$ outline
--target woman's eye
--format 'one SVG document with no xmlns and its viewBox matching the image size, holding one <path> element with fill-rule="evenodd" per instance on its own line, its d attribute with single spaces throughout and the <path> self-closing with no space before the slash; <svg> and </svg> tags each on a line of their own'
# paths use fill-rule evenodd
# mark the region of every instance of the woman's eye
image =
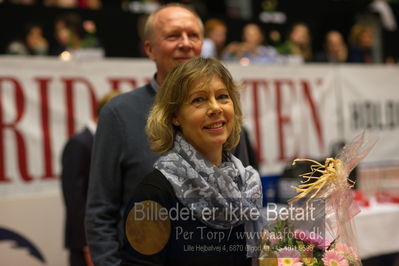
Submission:
<svg viewBox="0 0 399 266">
<path fill-rule="evenodd" d="M 191 103 L 196 104 L 200 103 L 204 101 L 204 98 L 202 97 L 198 97 L 194 98 L 191 102 Z"/>
<path fill-rule="evenodd" d="M 222 94 L 218 96 L 218 99 L 224 100 L 225 99 L 229 99 L 230 98 L 228 94 Z"/>
</svg>

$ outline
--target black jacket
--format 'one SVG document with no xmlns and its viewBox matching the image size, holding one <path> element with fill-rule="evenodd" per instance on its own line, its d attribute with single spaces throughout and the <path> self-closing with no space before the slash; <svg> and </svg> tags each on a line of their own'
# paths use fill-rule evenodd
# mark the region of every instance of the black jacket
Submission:
<svg viewBox="0 0 399 266">
<path fill-rule="evenodd" d="M 90 169 L 91 151 L 93 143 L 93 135 L 86 127 L 83 131 L 71 137 L 68 141 L 64 148 L 62 156 L 62 168 L 61 179 L 62 189 L 66 211 L 65 234 L 65 247 L 69 249 L 82 249 L 86 244 L 84 221 L 87 196 Z"/>
<path fill-rule="evenodd" d="M 125 232 L 124 243 L 121 251 L 122 265 L 170 265 L 177 266 L 182 265 L 197 266 L 250 265 L 252 261 L 246 257 L 246 241 L 243 236 L 244 226 L 242 225 L 234 227 L 228 230 L 219 230 L 211 228 L 183 211 L 184 205 L 179 202 L 170 183 L 160 171 L 155 170 L 148 174 L 138 186 L 134 194 L 134 197 L 127 207 L 125 214 Z M 139 229 L 144 241 L 141 241 L 137 233 L 133 235 L 136 239 L 130 242 L 128 237 L 129 223 L 137 223 L 136 219 L 142 218 L 142 208 L 140 207 L 140 212 L 135 213 L 137 206 L 144 201 L 149 202 L 149 201 L 158 203 L 172 214 L 170 220 L 170 227 L 164 228 L 155 235 L 150 232 L 146 225 L 140 224 Z M 143 245 L 157 244 L 167 239 L 154 254 L 145 255 L 138 251 L 143 250 Z M 177 213 L 170 212 L 172 208 L 179 210 Z M 153 221 L 157 217 L 153 215 L 149 220 Z M 170 232 L 168 239 L 164 236 Z M 157 227 L 156 222 L 151 228 Z"/>
</svg>

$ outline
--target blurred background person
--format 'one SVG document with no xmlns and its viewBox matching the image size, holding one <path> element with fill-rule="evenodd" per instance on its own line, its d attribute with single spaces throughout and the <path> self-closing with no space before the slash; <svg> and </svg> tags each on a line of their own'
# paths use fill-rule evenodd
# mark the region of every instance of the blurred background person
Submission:
<svg viewBox="0 0 399 266">
<path fill-rule="evenodd" d="M 43 4 L 46 6 L 52 6 L 62 8 L 76 8 L 77 6 L 77 0 L 43 0 Z"/>
<path fill-rule="evenodd" d="M 264 63 L 278 63 L 278 54 L 275 48 L 271 46 L 267 46 L 263 45 L 264 41 L 264 35 L 261 29 L 256 23 L 250 23 L 245 25 L 242 32 L 242 42 L 233 42 L 228 45 L 223 53 L 223 60 L 232 61 L 239 61 L 243 64 L 247 64 L 251 63 L 255 64 Z"/>
<path fill-rule="evenodd" d="M 83 22 L 80 16 L 76 13 L 65 13 L 56 18 L 54 25 L 54 33 L 56 42 L 51 49 L 50 55 L 60 55 L 63 51 L 70 50 L 75 50 L 80 48 L 84 34 Z"/>
<path fill-rule="evenodd" d="M 90 20 L 85 20 L 83 21 L 83 25 L 84 31 L 85 31 L 83 40 L 81 46 L 83 48 L 101 48 L 102 46 L 101 42 L 98 37 L 97 34 L 97 27 L 94 21 Z"/>
<path fill-rule="evenodd" d="M 102 6 L 102 1 L 100 0 L 78 0 L 78 6 L 79 8 L 88 9 L 100 9 Z"/>
<path fill-rule="evenodd" d="M 25 26 L 24 32 L 21 37 L 13 41 L 8 45 L 6 53 L 16 55 L 48 55 L 48 41 L 44 36 L 42 27 L 38 24 L 34 23 L 30 23 Z"/>
<path fill-rule="evenodd" d="M 89 178 L 91 155 L 94 137 L 97 125 L 97 119 L 102 108 L 110 99 L 119 94 L 116 90 L 108 93 L 99 101 L 95 118 L 87 123 L 84 129 L 69 139 L 63 149 L 61 162 L 62 166 L 61 179 L 62 191 L 65 207 L 65 227 L 64 242 L 65 246 L 69 251 L 69 265 L 74 266 L 86 266 L 93 265 L 87 244 L 84 223 L 87 195 Z"/>
<path fill-rule="evenodd" d="M 333 30 L 326 33 L 323 50 L 318 53 L 315 57 L 315 62 L 320 62 L 341 63 L 346 63 L 348 58 L 348 49 L 343 37 L 341 33 L 337 31 Z"/>
<path fill-rule="evenodd" d="M 201 55 L 206 58 L 212 57 L 216 58 L 221 59 L 221 55 L 225 45 L 226 38 L 227 28 L 225 24 L 222 20 L 213 18 L 206 21 L 204 27 L 205 25 L 205 37 L 203 42 L 203 46 L 201 51 Z"/>
<path fill-rule="evenodd" d="M 9 0 L 10 3 L 20 5 L 32 5 L 36 4 L 37 1 L 35 0 Z"/>
<path fill-rule="evenodd" d="M 307 25 L 303 22 L 299 22 L 292 25 L 289 31 L 286 39 L 284 43 L 277 47 L 278 52 L 282 55 L 294 55 L 298 56 L 305 62 L 311 61 L 312 57 L 312 43 L 310 31 Z"/>
<path fill-rule="evenodd" d="M 88 9 L 92 9 L 96 10 L 101 8 L 102 6 L 102 1 L 100 0 L 43 0 L 43 4 L 46 6 L 50 6 L 62 8 L 77 8 Z"/>
<path fill-rule="evenodd" d="M 275 30 L 271 30 L 268 35 L 268 42 L 271 46 L 276 47 L 280 46 L 282 43 L 282 39 L 280 31 L 273 29 Z"/>
<path fill-rule="evenodd" d="M 58 56 L 65 51 L 76 51 L 83 48 L 101 48 L 101 44 L 96 34 L 97 29 L 94 21 L 88 20 L 84 21 L 79 14 L 75 13 L 65 13 L 56 18 L 54 25 L 54 32 L 55 42 L 51 48 L 50 55 L 54 55 Z"/>
<path fill-rule="evenodd" d="M 374 31 L 372 27 L 368 25 L 356 24 L 352 26 L 349 37 L 350 48 L 349 49 L 348 62 L 355 63 L 372 63 L 376 61 L 373 58 L 374 35 Z"/>
</svg>

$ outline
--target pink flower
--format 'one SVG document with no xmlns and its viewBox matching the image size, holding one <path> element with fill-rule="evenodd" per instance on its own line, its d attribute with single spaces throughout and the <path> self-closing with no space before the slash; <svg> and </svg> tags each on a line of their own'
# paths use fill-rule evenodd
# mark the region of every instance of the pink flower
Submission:
<svg viewBox="0 0 399 266">
<path fill-rule="evenodd" d="M 328 250 L 330 251 L 326 251 L 322 259 L 322 262 L 323 260 L 325 266 L 349 266 L 348 261 L 341 255 L 335 251 L 333 250 Z"/>
<path fill-rule="evenodd" d="M 309 243 L 310 240 L 310 236 L 309 231 L 305 230 L 307 231 L 301 230 L 295 230 L 294 233 L 294 238 L 304 241 L 305 243 Z"/>
<path fill-rule="evenodd" d="M 352 253 L 352 249 L 350 248 L 346 245 L 342 243 L 336 243 L 334 247 L 334 249 L 338 252 L 346 254 L 347 253 Z"/>
<path fill-rule="evenodd" d="M 336 243 L 334 246 L 334 250 L 338 253 L 346 257 L 348 260 L 353 261 L 359 260 L 357 254 L 353 248 L 349 247 L 345 244 L 341 243 Z"/>
<path fill-rule="evenodd" d="M 273 247 L 277 246 L 283 239 L 281 235 L 281 234 L 274 233 L 269 236 L 270 245 Z"/>
<path fill-rule="evenodd" d="M 300 263 L 300 259 L 301 257 L 299 251 L 296 250 L 296 249 L 288 247 L 287 247 L 279 249 L 276 253 L 275 253 L 278 260 L 278 266 L 301 266 L 303 265 L 301 261 Z"/>
<path fill-rule="evenodd" d="M 315 245 L 317 248 L 322 249 L 327 249 L 330 245 L 330 241 L 328 239 L 324 238 L 317 234 L 314 234 L 314 235 L 311 239 L 310 243 Z"/>
<path fill-rule="evenodd" d="M 330 245 L 330 241 L 327 239 L 322 237 L 314 232 L 310 232 L 306 230 L 295 230 L 294 233 L 294 238 L 301 240 L 307 244 L 312 244 L 316 246 L 317 248 L 322 249 L 327 249 Z"/>
</svg>

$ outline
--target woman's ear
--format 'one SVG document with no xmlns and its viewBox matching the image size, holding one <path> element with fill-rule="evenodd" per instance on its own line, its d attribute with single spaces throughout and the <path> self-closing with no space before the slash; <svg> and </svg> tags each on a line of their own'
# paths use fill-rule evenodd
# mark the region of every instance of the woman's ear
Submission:
<svg viewBox="0 0 399 266">
<path fill-rule="evenodd" d="M 173 117 L 172 120 L 172 124 L 175 126 L 180 126 L 180 124 L 177 118 L 178 117 Z"/>
</svg>

